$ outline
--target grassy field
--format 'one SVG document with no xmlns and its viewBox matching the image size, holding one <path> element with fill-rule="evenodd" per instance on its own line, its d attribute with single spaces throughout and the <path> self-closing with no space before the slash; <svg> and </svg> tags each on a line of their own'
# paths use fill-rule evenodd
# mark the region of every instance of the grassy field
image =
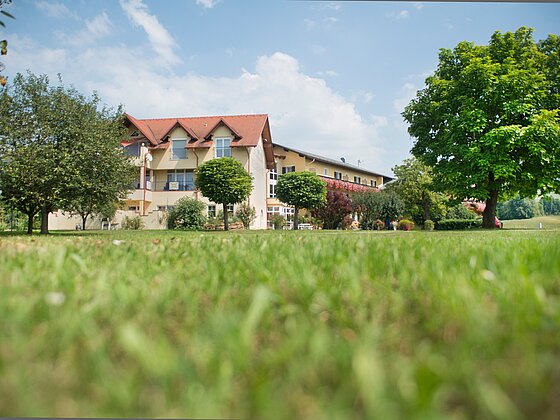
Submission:
<svg viewBox="0 0 560 420">
<path fill-rule="evenodd" d="M 560 216 L 542 216 L 537 218 L 518 220 L 507 220 L 503 221 L 505 229 L 521 229 L 534 230 L 539 228 L 539 223 L 542 229 L 553 229 L 557 230 L 560 229 Z"/>
<path fill-rule="evenodd" d="M 0 416 L 315 418 L 515 419 L 520 418 L 554 419 L 560 412 L 560 233 L 555 230 L 504 230 L 487 232 L 242 232 L 238 233 L 118 232 L 54 234 L 48 237 L 0 236 Z"/>
</svg>

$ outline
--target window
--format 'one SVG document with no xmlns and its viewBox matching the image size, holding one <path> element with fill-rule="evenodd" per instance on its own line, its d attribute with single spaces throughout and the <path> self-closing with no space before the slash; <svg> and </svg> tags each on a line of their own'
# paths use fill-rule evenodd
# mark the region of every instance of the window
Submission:
<svg viewBox="0 0 560 420">
<path fill-rule="evenodd" d="M 275 198 L 276 196 L 275 190 L 276 184 L 270 184 L 269 187 L 269 198 Z"/>
<path fill-rule="evenodd" d="M 228 204 L 227 206 L 227 210 L 228 214 L 233 214 L 234 212 L 234 204 Z"/>
<path fill-rule="evenodd" d="M 272 180 L 277 180 L 278 178 L 278 174 L 276 169 L 271 169 L 269 173 L 269 179 Z"/>
<path fill-rule="evenodd" d="M 139 156 L 140 154 L 140 143 L 137 142 L 124 147 L 124 154 L 128 156 Z"/>
<path fill-rule="evenodd" d="M 334 178 L 339 180 L 342 179 L 342 173 L 340 172 L 334 171 Z"/>
<path fill-rule="evenodd" d="M 158 211 L 169 211 L 173 210 L 175 206 L 171 205 L 158 205 Z"/>
<path fill-rule="evenodd" d="M 217 138 L 213 141 L 215 141 L 215 157 L 218 158 L 227 157 L 231 157 L 231 149 L 230 145 L 231 141 L 229 138 Z"/>
<path fill-rule="evenodd" d="M 131 137 L 138 137 L 139 135 L 139 134 L 138 130 L 136 130 L 131 133 Z"/>
<path fill-rule="evenodd" d="M 361 182 L 361 177 L 357 176 L 354 176 L 354 183 L 356 183 L 360 184 Z"/>
<path fill-rule="evenodd" d="M 208 217 L 216 217 L 216 205 L 208 205 L 207 209 L 207 213 Z"/>
<path fill-rule="evenodd" d="M 324 176 L 328 176 L 328 169 L 326 168 L 324 168 Z"/>
<path fill-rule="evenodd" d="M 371 185 L 372 187 L 376 187 L 376 180 L 371 180 Z"/>
<path fill-rule="evenodd" d="M 128 206 L 128 210 L 131 211 L 138 211 L 139 209 L 139 207 L 137 206 Z"/>
<path fill-rule="evenodd" d="M 194 174 L 192 170 L 167 170 L 167 180 L 166 185 L 164 189 L 167 190 L 192 191 L 195 189 L 194 180 Z"/>
<path fill-rule="evenodd" d="M 283 166 L 282 169 L 282 174 L 288 173 L 291 172 L 295 172 L 295 166 Z"/>
<path fill-rule="evenodd" d="M 187 157 L 187 149 L 186 151 L 187 140 L 185 139 L 174 139 L 172 141 L 171 160 L 175 160 L 186 159 Z"/>
</svg>

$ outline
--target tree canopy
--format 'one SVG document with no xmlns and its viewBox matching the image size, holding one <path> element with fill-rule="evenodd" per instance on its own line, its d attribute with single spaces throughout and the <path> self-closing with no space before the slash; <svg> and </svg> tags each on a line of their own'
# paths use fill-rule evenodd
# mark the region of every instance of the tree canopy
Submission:
<svg viewBox="0 0 560 420">
<path fill-rule="evenodd" d="M 326 184 L 321 178 L 314 173 L 306 171 L 304 172 L 291 172 L 281 175 L 276 186 L 276 194 L 279 200 L 289 205 L 294 206 L 294 229 L 298 230 L 299 218 L 299 210 L 303 208 L 308 209 L 313 209 L 324 204 L 326 200 Z"/>
<path fill-rule="evenodd" d="M 407 211 L 414 220 L 418 223 L 423 223 L 427 220 L 437 220 L 442 212 L 445 202 L 445 197 L 442 193 L 434 192 L 432 172 L 431 168 L 414 157 L 409 159 L 405 159 L 402 165 L 397 165 L 392 169 L 397 179 L 384 187 L 386 191 L 393 191 L 402 198 L 405 204 Z"/>
<path fill-rule="evenodd" d="M 228 216 L 227 205 L 239 203 L 248 198 L 253 188 L 251 175 L 245 169 L 241 163 L 234 158 L 230 157 L 211 159 L 199 166 L 196 172 L 196 186 L 202 193 L 206 197 L 214 202 L 223 204 L 224 225 L 224 229 L 228 231 Z"/>
<path fill-rule="evenodd" d="M 552 34 L 544 41 L 534 43 L 531 29 L 523 27 L 512 33 L 495 32 L 487 46 L 481 46 L 468 42 L 461 42 L 453 50 L 445 49 L 440 50 L 438 67 L 434 74 L 426 79 L 426 85 L 409 104 L 403 113 L 404 119 L 410 124 L 409 133 L 415 138 L 411 154 L 433 168 L 435 186 L 459 199 L 471 198 L 487 202 L 483 217 L 483 227 L 493 227 L 498 197 L 511 197 L 516 193 L 526 196 L 560 190 L 560 71 L 558 65 L 560 61 L 560 41 L 558 36 Z"/>
<path fill-rule="evenodd" d="M 28 233 L 32 231 L 33 216 L 41 211 L 41 233 L 48 233 L 48 214 L 57 209 L 76 210 L 81 213 L 103 208 L 122 197 L 129 188 L 132 177 L 133 166 L 129 159 L 125 157 L 119 144 L 123 133 L 122 110 L 100 109 L 99 98 L 88 99 L 73 89 L 60 85 L 51 87 L 47 76 L 36 76 L 29 72 L 26 77 L 18 73 L 0 100 L 0 188 L 3 192 L 3 198 L 27 215 L 29 220 Z"/>
</svg>

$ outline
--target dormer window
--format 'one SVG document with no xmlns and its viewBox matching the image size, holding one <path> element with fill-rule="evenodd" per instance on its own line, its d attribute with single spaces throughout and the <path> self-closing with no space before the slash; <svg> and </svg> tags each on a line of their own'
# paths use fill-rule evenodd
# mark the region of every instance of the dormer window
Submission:
<svg viewBox="0 0 560 420">
<path fill-rule="evenodd" d="M 231 157 L 231 139 L 229 138 L 216 138 L 214 139 L 215 149 L 215 157 L 218 158 L 227 157 Z"/>
<path fill-rule="evenodd" d="M 187 139 L 174 139 L 173 141 L 172 139 L 171 156 L 171 160 L 177 160 L 186 159 L 187 157 L 187 148 L 186 150 L 187 143 Z"/>
<path fill-rule="evenodd" d="M 140 135 L 138 130 L 136 130 L 131 133 L 131 137 L 138 137 Z"/>
</svg>

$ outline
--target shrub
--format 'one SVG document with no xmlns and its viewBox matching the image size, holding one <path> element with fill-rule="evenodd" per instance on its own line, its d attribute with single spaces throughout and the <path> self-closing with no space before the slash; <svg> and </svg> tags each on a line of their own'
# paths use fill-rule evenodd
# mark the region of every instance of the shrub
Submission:
<svg viewBox="0 0 560 420">
<path fill-rule="evenodd" d="M 323 229 L 336 229 L 340 228 L 345 229 L 344 223 L 345 217 L 353 211 L 352 200 L 345 194 L 338 192 L 327 191 L 326 201 L 323 205 L 311 211 L 313 216 L 322 221 Z"/>
<path fill-rule="evenodd" d="M 480 228 L 482 224 L 482 218 L 474 219 L 469 220 L 465 219 L 448 219 L 440 220 L 437 224 L 437 230 L 463 230 L 467 229 Z"/>
<path fill-rule="evenodd" d="M 460 203 L 450 208 L 446 215 L 445 220 L 455 220 L 459 219 L 472 220 L 476 219 L 477 216 L 475 212 L 468 209 L 463 203 Z"/>
<path fill-rule="evenodd" d="M 429 231 L 433 231 L 434 229 L 434 223 L 433 221 L 428 219 L 424 223 L 424 230 Z"/>
<path fill-rule="evenodd" d="M 177 201 L 173 209 L 168 213 L 167 224 L 169 229 L 190 230 L 198 230 L 202 229 L 206 221 L 206 217 L 204 213 L 206 206 L 204 203 L 188 197 L 183 197 Z"/>
<path fill-rule="evenodd" d="M 377 219 L 374 223 L 373 228 L 375 230 L 380 230 L 378 231 L 385 230 L 385 223 L 381 220 Z"/>
<path fill-rule="evenodd" d="M 413 229 L 415 225 L 413 221 L 406 219 L 402 219 L 404 220 L 399 221 L 397 225 L 398 230 L 409 231 Z"/>
<path fill-rule="evenodd" d="M 352 228 L 352 223 L 353 225 L 354 220 L 351 215 L 346 215 L 341 222 L 340 221 L 339 227 L 344 230 L 348 230 Z"/>
<path fill-rule="evenodd" d="M 132 217 L 125 216 L 122 223 L 122 228 L 126 230 L 139 230 L 144 228 L 144 223 L 140 216 L 136 216 Z"/>
<path fill-rule="evenodd" d="M 249 229 L 251 223 L 255 220 L 256 216 L 256 212 L 254 207 L 250 207 L 247 203 L 243 203 L 238 206 L 235 216 L 242 222 L 244 229 Z"/>
<path fill-rule="evenodd" d="M 278 214 L 272 214 L 274 215 L 270 216 L 269 220 L 272 225 L 274 229 L 280 229 L 284 226 L 286 225 L 286 220 L 282 215 Z"/>
</svg>

